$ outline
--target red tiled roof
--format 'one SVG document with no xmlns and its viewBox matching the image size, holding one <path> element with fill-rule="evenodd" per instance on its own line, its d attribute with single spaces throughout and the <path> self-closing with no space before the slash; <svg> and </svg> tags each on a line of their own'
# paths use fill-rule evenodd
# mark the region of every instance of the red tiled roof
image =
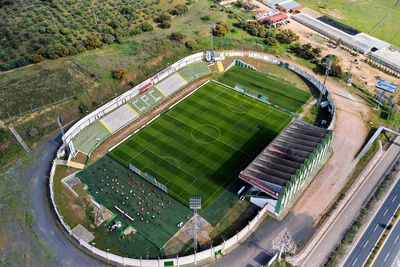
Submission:
<svg viewBox="0 0 400 267">
<path fill-rule="evenodd" d="M 297 6 L 299 7 L 292 8 L 291 11 L 294 12 L 303 8 L 302 6 Z"/>
<path fill-rule="evenodd" d="M 261 22 L 267 19 L 271 19 L 274 22 L 276 22 L 287 18 L 288 16 L 286 14 L 280 13 L 275 15 L 274 14 L 271 18 L 271 16 L 260 19 L 257 21 Z"/>
</svg>

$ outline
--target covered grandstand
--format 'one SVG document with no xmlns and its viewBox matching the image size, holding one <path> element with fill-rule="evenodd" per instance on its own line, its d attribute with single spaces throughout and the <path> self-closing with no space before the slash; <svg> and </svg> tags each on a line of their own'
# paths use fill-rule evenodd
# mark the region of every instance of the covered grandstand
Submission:
<svg viewBox="0 0 400 267">
<path fill-rule="evenodd" d="M 275 206 L 275 214 L 278 215 L 297 191 L 305 182 L 311 173 L 328 151 L 332 138 L 332 131 L 314 126 L 303 122 L 295 118 L 259 155 L 255 160 L 240 173 L 239 178 L 249 183 L 261 191 L 270 196 L 270 200 L 274 200 L 272 205 Z"/>
<path fill-rule="evenodd" d="M 368 52 L 372 49 L 381 49 L 390 45 L 388 43 L 380 40 L 364 33 L 355 32 L 355 35 L 348 34 L 344 31 L 327 24 L 322 21 L 318 19 L 313 18 L 305 14 L 301 13 L 300 14 L 294 15 L 293 19 L 306 26 L 336 41 L 340 39 L 342 40 L 344 44 L 350 47 L 354 50 L 363 54 Z"/>
</svg>

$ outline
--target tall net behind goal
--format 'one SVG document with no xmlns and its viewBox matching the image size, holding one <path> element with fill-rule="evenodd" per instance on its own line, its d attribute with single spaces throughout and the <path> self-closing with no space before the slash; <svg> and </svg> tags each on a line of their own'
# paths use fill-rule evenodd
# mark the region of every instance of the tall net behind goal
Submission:
<svg viewBox="0 0 400 267">
<path fill-rule="evenodd" d="M 237 83 L 235 83 L 235 89 L 238 90 L 242 91 L 247 95 L 257 98 L 261 99 L 262 100 L 268 101 L 269 97 L 264 93 L 259 92 L 259 91 L 252 88 L 247 87 Z"/>
</svg>

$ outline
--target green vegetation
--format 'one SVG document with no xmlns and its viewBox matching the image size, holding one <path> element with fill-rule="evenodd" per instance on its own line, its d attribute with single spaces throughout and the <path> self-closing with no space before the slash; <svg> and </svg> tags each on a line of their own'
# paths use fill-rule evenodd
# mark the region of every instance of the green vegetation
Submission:
<svg viewBox="0 0 400 267">
<path fill-rule="evenodd" d="M 309 99 L 312 95 L 310 93 L 295 87 L 290 84 L 283 83 L 283 82 L 273 78 L 272 76 L 262 75 L 252 70 L 236 66 L 235 66 L 223 74 L 218 80 L 234 88 L 236 83 L 256 90 L 264 96 L 268 97 L 268 101 L 283 108 L 293 112 L 297 112 Z"/>
<path fill-rule="evenodd" d="M 167 187 L 170 194 L 188 206 L 189 194 L 201 194 L 203 210 L 214 201 L 237 176 L 250 160 L 289 123 L 290 115 L 257 101 L 257 102 L 225 87 L 214 83 L 209 83 L 188 98 L 127 140 L 109 154 L 127 166 L 131 163 L 142 171 L 150 174 Z"/>
<path fill-rule="evenodd" d="M 67 55 L 75 55 L 101 46 L 102 42 L 109 43 L 113 41 L 110 35 L 114 35 L 117 42 L 123 42 L 123 38 L 136 35 L 153 30 L 151 23 L 167 11 L 174 15 L 182 15 L 188 11 L 188 6 L 194 2 L 190 0 L 185 4 L 182 0 L 175 1 L 159 0 L 150 2 L 125 0 L 117 2 L 98 0 L 88 3 L 82 3 L 75 0 L 56 1 L 40 1 L 25 3 L 10 1 L 0 1 L 0 70 L 7 70 L 22 67 L 31 62 L 42 62 L 43 57 L 53 59 Z M 167 28 L 164 23 L 162 27 Z"/>
<path fill-rule="evenodd" d="M 400 15 L 400 8 L 398 7 L 394 10 L 397 0 L 390 1 L 384 0 L 371 1 L 367 0 L 363 0 L 351 1 L 345 0 L 325 1 L 319 2 L 312 0 L 299 0 L 298 2 L 303 6 L 309 7 L 321 13 L 363 32 L 368 33 L 388 14 L 390 15 L 378 28 L 371 33 L 371 35 L 382 40 L 386 41 L 395 45 L 400 46 L 400 33 L 397 27 L 392 27 L 399 24 L 397 19 Z M 340 10 L 339 16 L 342 16 L 346 19 L 340 19 L 330 16 L 327 12 L 335 12 L 335 9 Z"/>
</svg>

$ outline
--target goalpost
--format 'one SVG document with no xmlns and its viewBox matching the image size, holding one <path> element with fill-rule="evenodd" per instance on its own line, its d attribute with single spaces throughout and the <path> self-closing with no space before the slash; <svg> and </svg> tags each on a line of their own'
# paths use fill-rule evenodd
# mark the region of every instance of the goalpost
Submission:
<svg viewBox="0 0 400 267">
<path fill-rule="evenodd" d="M 129 163 L 129 166 L 130 170 L 131 170 L 142 177 L 143 178 L 149 182 L 153 184 L 165 192 L 168 193 L 168 188 L 164 185 L 158 182 L 155 177 L 154 177 L 148 173 L 144 173 L 143 176 L 141 170 L 133 165 L 134 164 Z"/>
<path fill-rule="evenodd" d="M 246 87 L 246 86 L 241 85 L 237 83 L 235 83 L 235 89 L 240 91 L 249 96 L 253 97 L 266 101 L 268 101 L 269 97 L 264 94 L 266 93 L 262 93 L 254 89 Z"/>
</svg>

